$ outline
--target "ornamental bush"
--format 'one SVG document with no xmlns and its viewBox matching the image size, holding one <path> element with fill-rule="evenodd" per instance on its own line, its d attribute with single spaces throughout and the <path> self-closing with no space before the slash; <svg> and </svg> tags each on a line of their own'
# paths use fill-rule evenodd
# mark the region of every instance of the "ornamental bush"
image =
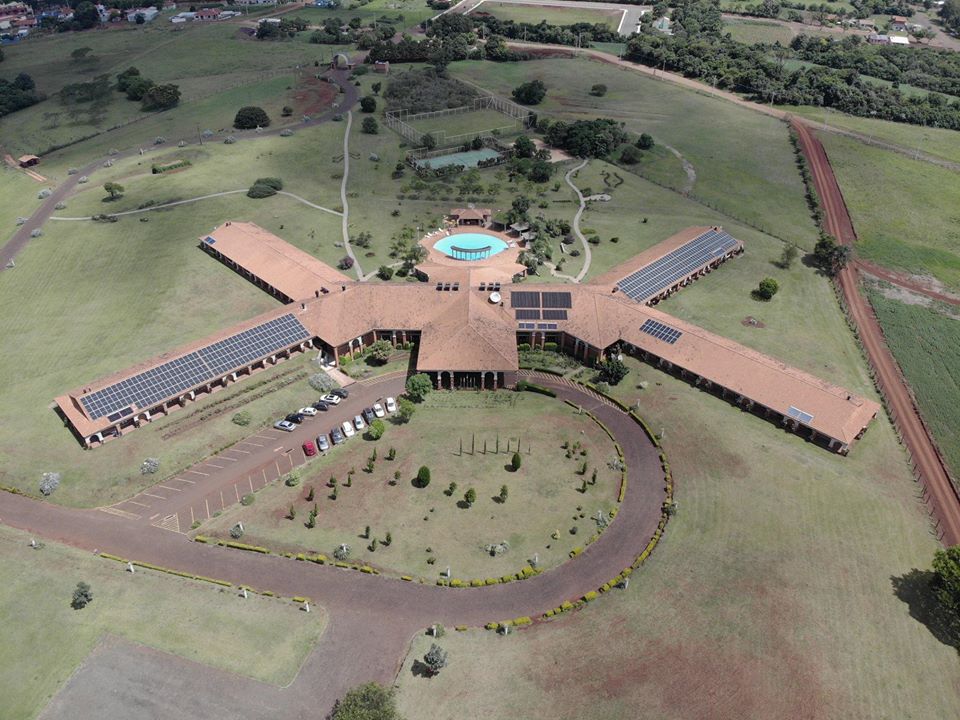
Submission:
<svg viewBox="0 0 960 720">
<path fill-rule="evenodd" d="M 519 470 L 523 461 L 519 452 L 515 452 L 512 457 L 511 464 L 512 470 L 515 472 Z"/>
<path fill-rule="evenodd" d="M 61 474 L 57 472 L 45 472 L 42 476 L 39 488 L 42 495 L 47 496 L 51 495 L 59 486 L 61 478 Z"/>
<path fill-rule="evenodd" d="M 268 127 L 271 121 L 268 115 L 261 107 L 255 106 L 245 106 L 238 110 L 233 123 L 233 127 L 237 129 L 253 129 L 257 127 Z"/>
<path fill-rule="evenodd" d="M 231 419 L 231 422 L 236 425 L 243 427 L 248 426 L 252 420 L 252 416 L 249 411 L 243 410 L 235 413 Z"/>
<path fill-rule="evenodd" d="M 418 471 L 414 481 L 415 487 L 421 488 L 425 488 L 429 485 L 431 478 L 430 471 L 427 466 L 421 466 Z"/>
<path fill-rule="evenodd" d="M 93 598 L 91 587 L 86 582 L 80 581 L 77 584 L 72 597 L 71 607 L 77 610 L 84 608 Z"/>
</svg>

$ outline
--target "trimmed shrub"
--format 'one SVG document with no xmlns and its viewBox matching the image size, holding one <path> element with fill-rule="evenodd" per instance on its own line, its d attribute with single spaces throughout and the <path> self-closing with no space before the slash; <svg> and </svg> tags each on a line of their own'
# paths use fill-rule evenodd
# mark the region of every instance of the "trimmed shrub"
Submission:
<svg viewBox="0 0 960 720">
<path fill-rule="evenodd" d="M 418 471 L 413 483 L 415 487 L 421 488 L 425 488 L 429 485 L 431 478 L 430 471 L 427 466 L 421 466 Z"/>
<path fill-rule="evenodd" d="M 252 414 L 248 411 L 244 410 L 238 412 L 231 417 L 231 422 L 236 425 L 243 427 L 248 426 L 252 420 Z"/>
<path fill-rule="evenodd" d="M 255 496 L 252 494 L 245 494 L 241 499 L 241 505 L 248 506 L 253 504 L 255 500 Z"/>
<path fill-rule="evenodd" d="M 61 474 L 57 472 L 45 472 L 42 476 L 39 487 L 41 494 L 45 496 L 49 496 L 59 487 L 61 479 Z"/>
</svg>

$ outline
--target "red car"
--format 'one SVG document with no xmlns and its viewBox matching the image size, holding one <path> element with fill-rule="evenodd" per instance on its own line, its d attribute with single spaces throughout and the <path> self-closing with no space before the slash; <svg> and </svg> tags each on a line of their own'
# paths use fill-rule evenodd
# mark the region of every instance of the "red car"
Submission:
<svg viewBox="0 0 960 720">
<path fill-rule="evenodd" d="M 310 457 L 316 455 L 316 446 L 312 440 L 308 440 L 303 443 L 302 448 L 305 456 Z"/>
</svg>

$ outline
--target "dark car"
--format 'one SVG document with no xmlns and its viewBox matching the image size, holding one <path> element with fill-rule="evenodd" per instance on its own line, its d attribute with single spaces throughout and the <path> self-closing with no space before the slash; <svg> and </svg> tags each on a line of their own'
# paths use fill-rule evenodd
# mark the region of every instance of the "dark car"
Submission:
<svg viewBox="0 0 960 720">
<path fill-rule="evenodd" d="M 304 419 L 303 415 L 299 413 L 292 413 L 287 415 L 285 419 L 289 422 L 296 424 L 302 423 Z"/>
<path fill-rule="evenodd" d="M 318 400 L 317 402 L 313 403 L 312 407 L 317 410 L 322 411 L 328 411 L 329 407 L 327 403 L 322 400 Z"/>
<path fill-rule="evenodd" d="M 330 393 L 339 397 L 345 399 L 349 396 L 349 392 L 345 389 L 341 388 L 331 389 Z"/>
<path fill-rule="evenodd" d="M 342 432 L 339 427 L 336 427 L 331 430 L 330 435 L 334 445 L 342 444 L 346 440 Z"/>
<path fill-rule="evenodd" d="M 368 424 L 372 422 L 376 417 L 374 413 L 373 409 L 368 407 L 363 409 L 362 413 L 364 418 Z"/>
</svg>

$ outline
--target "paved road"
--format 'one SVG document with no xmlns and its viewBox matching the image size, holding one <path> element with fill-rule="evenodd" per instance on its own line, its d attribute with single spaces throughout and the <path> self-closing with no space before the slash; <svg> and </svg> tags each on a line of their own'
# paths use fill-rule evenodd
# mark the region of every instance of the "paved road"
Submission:
<svg viewBox="0 0 960 720">
<path fill-rule="evenodd" d="M 629 475 L 627 490 L 617 518 L 602 535 L 577 558 L 524 582 L 467 589 L 451 589 L 290 560 L 274 555 L 265 556 L 191 542 L 181 535 L 146 525 L 142 520 L 91 510 L 72 509 L 0 491 L 0 521 L 35 535 L 91 551 L 95 549 L 191 573 L 274 591 L 284 597 L 307 596 L 324 606 L 337 633 L 322 641 L 315 653 L 316 673 L 307 666 L 300 676 L 311 690 L 312 710 L 319 718 L 348 687 L 370 679 L 390 682 L 406 642 L 413 633 L 434 623 L 478 625 L 526 615 L 531 617 L 602 585 L 632 563 L 656 529 L 664 490 L 658 452 L 630 417 L 593 395 L 556 378 L 542 376 L 536 382 L 555 389 L 560 399 L 568 399 L 593 412 L 613 433 L 623 449 Z M 182 707 L 186 711 L 188 699 L 183 697 Z"/>
<path fill-rule="evenodd" d="M 960 499 L 950 480 L 944 464 L 914 402 L 909 388 L 884 340 L 882 331 L 872 310 L 860 291 L 858 274 L 855 264 L 848 264 L 838 275 L 838 280 L 849 315 L 855 324 L 860 339 L 874 372 L 875 381 L 884 397 L 892 419 L 911 456 L 928 494 L 928 501 L 937 518 L 943 541 L 947 546 L 960 543 Z M 816 187 L 824 205 L 826 230 L 843 244 L 852 245 L 857 238 L 839 187 L 822 144 L 804 123 L 795 119 L 793 125 L 798 133 L 803 151 L 810 165 Z"/>
</svg>

